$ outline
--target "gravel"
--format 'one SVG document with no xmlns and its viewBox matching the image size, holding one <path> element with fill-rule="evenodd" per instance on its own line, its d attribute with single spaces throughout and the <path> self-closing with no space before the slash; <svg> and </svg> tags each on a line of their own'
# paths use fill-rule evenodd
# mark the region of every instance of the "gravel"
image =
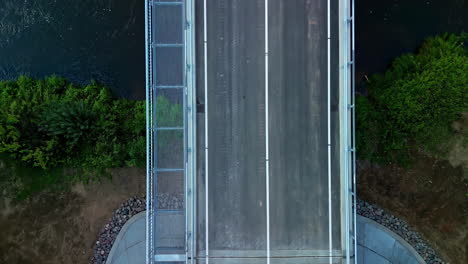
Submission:
<svg viewBox="0 0 468 264">
<path fill-rule="evenodd" d="M 94 252 L 90 262 L 92 264 L 105 264 L 108 255 L 117 236 L 125 223 L 133 216 L 141 212 L 146 210 L 146 202 L 145 197 L 132 197 L 120 205 L 118 209 L 114 211 L 110 220 L 101 231 L 97 240 L 94 245 Z M 157 195 L 157 208 L 166 209 L 179 209 L 183 208 L 183 194 L 176 194 L 172 195 L 166 194 Z"/>
<path fill-rule="evenodd" d="M 444 263 L 434 249 L 416 232 L 411 229 L 405 221 L 395 217 L 377 206 L 358 199 L 357 206 L 357 213 L 360 215 L 375 221 L 380 224 L 388 228 L 397 234 L 409 243 L 421 256 L 429 264 L 440 264 Z M 132 197 L 121 204 L 119 208 L 114 211 L 111 219 L 100 232 L 98 239 L 95 243 L 93 256 L 90 262 L 92 264 L 105 264 L 108 255 L 119 232 L 127 221 L 133 216 L 145 210 L 146 206 L 145 197 Z M 183 208 L 183 194 L 178 194 L 172 195 L 166 194 L 162 194 L 157 196 L 157 207 L 166 209 L 168 208 L 175 209 L 179 209 Z"/>
<path fill-rule="evenodd" d="M 411 229 L 405 221 L 395 217 L 377 206 L 358 199 L 357 204 L 357 213 L 360 215 L 370 219 L 388 228 L 401 237 L 413 247 L 425 261 L 429 264 L 437 264 L 448 263 L 442 261 L 440 256 L 437 253 L 421 236 L 421 235 Z"/>
</svg>

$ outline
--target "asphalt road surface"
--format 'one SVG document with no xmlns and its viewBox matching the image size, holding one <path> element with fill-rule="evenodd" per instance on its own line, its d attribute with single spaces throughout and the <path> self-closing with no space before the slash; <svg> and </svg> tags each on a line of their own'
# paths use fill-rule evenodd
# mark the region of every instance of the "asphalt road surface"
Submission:
<svg viewBox="0 0 468 264">
<path fill-rule="evenodd" d="M 197 99 L 205 108 L 199 108 L 197 131 L 198 138 L 197 207 L 197 254 L 202 264 L 206 253 L 206 241 L 208 240 L 210 263 L 266 263 L 267 249 L 267 227 L 269 231 L 272 263 L 289 263 L 284 257 L 295 256 L 294 263 L 328 263 L 328 259 L 317 256 L 328 256 L 329 242 L 329 204 L 332 210 L 332 234 L 333 254 L 338 256 L 341 249 L 339 160 L 338 151 L 338 102 L 337 25 L 333 20 L 331 25 L 330 82 L 330 109 L 328 103 L 328 93 L 327 0 L 268 0 L 268 64 L 265 55 L 266 32 L 265 21 L 265 0 L 206 0 L 207 55 L 204 54 L 204 10 L 203 1 L 196 1 L 197 33 Z M 332 200 L 328 200 L 329 154 L 331 159 Z M 208 139 L 207 169 L 205 165 L 205 132 Z M 268 129 L 266 123 L 266 89 L 268 89 Z M 336 18 L 337 3 L 332 3 L 331 17 Z M 269 151 L 269 174 L 266 170 L 267 143 Z M 329 132 L 331 137 L 331 152 L 327 151 Z M 267 201 L 267 177 L 269 181 L 269 201 Z M 207 101 L 205 101 L 205 80 L 207 85 Z M 206 81 L 204 77 L 205 60 L 207 69 Z M 205 199 L 207 183 L 209 200 Z M 205 116 L 209 122 L 205 131 Z M 208 208 L 208 225 L 206 221 L 206 208 Z M 268 87 L 265 72 L 266 67 L 268 74 Z M 269 202 L 269 214 L 267 218 L 267 202 Z"/>
</svg>

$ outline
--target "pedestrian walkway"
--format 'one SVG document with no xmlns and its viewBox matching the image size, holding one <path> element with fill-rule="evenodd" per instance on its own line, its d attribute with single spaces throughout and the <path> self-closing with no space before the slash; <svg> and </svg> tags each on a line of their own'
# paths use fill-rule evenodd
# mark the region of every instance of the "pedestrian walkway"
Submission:
<svg viewBox="0 0 468 264">
<path fill-rule="evenodd" d="M 146 225 L 145 223 L 146 219 L 146 212 L 144 211 L 129 219 L 125 224 L 119 233 L 114 243 L 107 259 L 106 264 L 145 264 L 145 247 L 146 239 L 145 241 Z"/>
<path fill-rule="evenodd" d="M 127 221 L 119 233 L 108 256 L 106 264 L 145 264 L 146 260 L 145 258 L 146 254 L 145 250 L 146 246 L 146 210 L 134 216 Z M 158 225 L 155 229 L 159 235 L 155 245 L 159 253 L 164 254 L 179 254 L 183 253 L 185 237 L 184 236 L 184 214 L 176 210 L 160 210 L 156 216 Z"/>
</svg>

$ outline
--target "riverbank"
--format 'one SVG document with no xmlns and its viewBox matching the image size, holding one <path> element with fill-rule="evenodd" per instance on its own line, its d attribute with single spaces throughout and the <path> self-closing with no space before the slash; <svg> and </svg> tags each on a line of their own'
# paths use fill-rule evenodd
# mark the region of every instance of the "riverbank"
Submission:
<svg viewBox="0 0 468 264">
<path fill-rule="evenodd" d="M 143 196 L 145 192 L 145 170 L 136 168 L 111 169 L 112 180 L 106 179 L 86 185 L 80 184 L 74 185 L 70 191 L 59 193 L 41 193 L 28 200 L 15 204 L 3 196 L 0 200 L 0 228 L 2 232 L 0 239 L 0 263 L 19 264 L 48 263 L 52 264 L 65 263 L 88 263 L 92 255 L 96 238 L 105 224 L 111 217 L 114 210 L 124 201 L 133 196 Z"/>
</svg>

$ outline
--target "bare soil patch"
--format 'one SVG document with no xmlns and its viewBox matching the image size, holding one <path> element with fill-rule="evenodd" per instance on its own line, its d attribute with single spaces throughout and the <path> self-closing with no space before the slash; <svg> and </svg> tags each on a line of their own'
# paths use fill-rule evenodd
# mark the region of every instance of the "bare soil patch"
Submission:
<svg viewBox="0 0 468 264">
<path fill-rule="evenodd" d="M 375 166 L 365 162 L 358 162 L 358 195 L 364 200 L 381 206 L 396 216 L 405 220 L 428 241 L 441 254 L 442 258 L 453 264 L 461 264 L 468 263 L 468 195 L 468 183 L 464 176 L 463 164 L 453 168 L 450 162 L 418 155 L 416 164 L 410 169 L 404 169 L 395 165 L 384 167 Z"/>
<path fill-rule="evenodd" d="M 93 250 L 94 243 L 101 229 L 111 217 L 113 212 L 123 202 L 132 196 L 145 194 L 145 169 L 129 168 L 112 170 L 112 180 L 104 179 L 100 182 L 93 183 L 86 185 L 79 184 L 74 186 L 71 191 L 59 193 L 43 193 L 27 201 L 17 204 L 13 204 L 4 197 L 0 198 L 0 263 L 16 264 L 59 263 L 89 263 Z"/>
</svg>

